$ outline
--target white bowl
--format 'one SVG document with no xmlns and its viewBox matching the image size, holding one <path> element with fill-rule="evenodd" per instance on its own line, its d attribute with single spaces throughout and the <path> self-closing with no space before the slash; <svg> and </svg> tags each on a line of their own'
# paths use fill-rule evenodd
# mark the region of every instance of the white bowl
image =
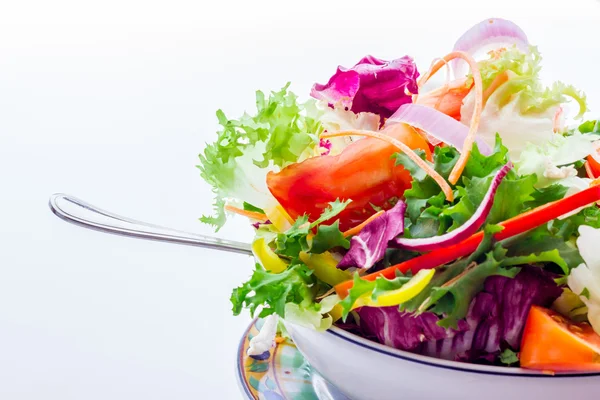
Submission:
<svg viewBox="0 0 600 400">
<path fill-rule="evenodd" d="M 353 400 L 416 400 L 420 399 L 467 400 L 475 399 L 496 400 L 513 400 L 518 399 L 535 400 L 595 399 L 600 398 L 600 373 L 576 373 L 552 375 L 515 368 L 485 366 L 442 360 L 398 350 L 368 340 L 335 327 L 324 332 L 320 332 L 286 322 L 286 328 L 301 353 L 318 372 Z"/>
</svg>

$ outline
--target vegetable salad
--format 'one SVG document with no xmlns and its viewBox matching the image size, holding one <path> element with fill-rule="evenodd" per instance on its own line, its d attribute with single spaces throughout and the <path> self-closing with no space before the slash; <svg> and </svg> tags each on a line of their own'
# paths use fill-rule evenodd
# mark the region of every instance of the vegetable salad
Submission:
<svg viewBox="0 0 600 400">
<path fill-rule="evenodd" d="M 283 321 L 325 331 L 333 325 L 397 349 L 449 360 L 555 371 L 600 370 L 600 259 L 593 245 L 600 242 L 600 154 L 600 121 L 584 119 L 587 110 L 585 94 L 562 81 L 546 86 L 539 77 L 542 58 L 520 27 L 508 20 L 491 18 L 471 27 L 456 42 L 452 50 L 421 70 L 410 56 L 387 61 L 367 55 L 351 68 L 339 67 L 326 83 L 315 83 L 308 99 L 302 100 L 290 91 L 290 83 L 271 93 L 256 92 L 256 111 L 231 120 L 220 110 L 216 113 L 221 128 L 214 143 L 207 145 L 200 157 L 201 177 L 214 188 L 214 212 L 200 219 L 218 230 L 232 213 L 248 217 L 256 232 L 252 247 L 256 262 L 253 274 L 230 295 L 235 316 L 247 308 L 252 315 L 267 319 L 264 330 L 254 339 L 249 351 L 253 357 L 266 357 L 278 331 L 285 336 Z M 428 80 L 441 69 L 446 71 L 445 84 L 426 90 Z"/>
</svg>

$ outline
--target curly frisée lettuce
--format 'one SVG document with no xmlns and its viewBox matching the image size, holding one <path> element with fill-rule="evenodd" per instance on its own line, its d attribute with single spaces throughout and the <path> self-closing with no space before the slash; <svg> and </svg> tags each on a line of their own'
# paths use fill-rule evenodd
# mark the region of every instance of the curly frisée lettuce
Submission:
<svg viewBox="0 0 600 400">
<path fill-rule="evenodd" d="M 582 117 L 587 109 L 585 95 L 572 86 L 557 81 L 549 87 L 543 85 L 539 76 L 541 57 L 536 47 L 530 45 L 529 52 L 523 52 L 515 47 L 494 52 L 489 59 L 479 63 L 486 99 L 485 106 L 482 112 L 478 135 L 484 139 L 489 145 L 493 144 L 495 134 L 499 132 L 505 144 L 508 148 L 513 161 L 518 161 L 527 143 L 541 145 L 552 138 L 554 127 L 554 120 L 559 107 L 571 98 L 575 100 L 579 108 L 576 118 Z M 464 100 L 461 110 L 461 122 L 468 124 L 472 115 L 475 95 L 472 91 Z"/>
<path fill-rule="evenodd" d="M 267 99 L 262 91 L 256 91 L 256 106 L 257 110 L 255 115 L 245 114 L 237 120 L 227 118 L 222 110 L 217 111 L 218 122 L 222 127 L 215 142 L 207 145 L 203 153 L 199 155 L 200 163 L 199 168 L 203 179 L 211 185 L 215 194 L 215 216 L 202 216 L 201 221 L 214 226 L 217 230 L 222 227 L 226 219 L 223 208 L 226 200 L 243 200 L 257 207 L 264 208 L 274 203 L 266 185 L 266 173 L 312 155 L 313 149 L 319 145 L 318 135 L 322 130 L 319 118 L 322 113 L 316 106 L 313 99 L 301 104 L 295 94 L 288 90 L 289 82 L 280 91 L 271 93 Z"/>
</svg>

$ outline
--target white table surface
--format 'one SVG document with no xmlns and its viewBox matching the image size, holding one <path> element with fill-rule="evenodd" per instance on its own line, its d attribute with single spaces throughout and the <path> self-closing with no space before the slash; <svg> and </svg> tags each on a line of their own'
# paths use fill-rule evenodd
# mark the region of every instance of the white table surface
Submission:
<svg viewBox="0 0 600 400">
<path fill-rule="evenodd" d="M 276 1 L 165 2 L 133 1 L 44 1 L 0 1 L 0 399 L 240 399 L 234 376 L 234 358 L 239 337 L 250 319 L 248 314 L 235 318 L 230 314 L 229 291 L 249 276 L 253 264 L 248 257 L 106 235 L 66 224 L 49 213 L 47 195 L 62 190 L 123 215 L 187 230 L 210 233 L 196 218 L 211 209 L 211 193 L 194 166 L 205 141 L 212 140 L 217 125 L 214 111 L 221 106 L 232 117 L 253 108 L 255 89 L 277 89 L 291 79 L 294 91 L 306 96 L 313 81 L 325 82 L 339 64 L 349 66 L 368 53 L 386 59 L 412 54 L 423 71 L 432 58 L 450 51 L 455 39 L 470 25 L 492 15 L 516 20 L 543 52 L 546 76 L 563 79 L 586 90 L 593 108 L 600 114 L 599 42 L 600 2 L 593 0 L 562 1 L 438 2 L 409 6 L 403 1 L 376 2 Z M 235 220 L 218 234 L 224 237 L 249 241 L 253 232 L 240 218 Z"/>
</svg>

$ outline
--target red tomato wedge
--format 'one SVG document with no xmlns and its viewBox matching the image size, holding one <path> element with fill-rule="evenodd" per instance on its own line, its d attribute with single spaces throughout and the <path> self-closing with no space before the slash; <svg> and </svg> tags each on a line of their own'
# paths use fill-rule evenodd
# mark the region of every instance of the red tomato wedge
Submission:
<svg viewBox="0 0 600 400">
<path fill-rule="evenodd" d="M 525 326 L 521 346 L 520 359 L 522 368 L 559 372 L 570 371 L 600 371 L 600 337 L 588 323 L 573 323 L 556 312 L 537 306 L 532 306 Z"/>
<path fill-rule="evenodd" d="M 268 173 L 267 184 L 270 191 L 293 219 L 307 213 L 311 221 L 318 218 L 330 201 L 351 199 L 352 201 L 343 212 L 338 215 L 341 231 L 349 229 L 364 221 L 376 211 L 371 205 L 387 209 L 392 206 L 387 201 L 394 197 L 401 197 L 406 189 L 410 188 L 412 179 L 409 173 L 401 166 L 395 166 L 395 160 L 390 157 L 401 150 L 386 142 L 371 137 L 359 140 L 345 148 L 339 155 L 315 157 L 286 167 L 277 173 Z M 395 128 L 388 134 L 413 149 L 420 149 L 425 151 L 428 159 L 431 159 L 431 152 L 427 141 L 411 127 L 404 125 L 404 129 Z"/>
</svg>

